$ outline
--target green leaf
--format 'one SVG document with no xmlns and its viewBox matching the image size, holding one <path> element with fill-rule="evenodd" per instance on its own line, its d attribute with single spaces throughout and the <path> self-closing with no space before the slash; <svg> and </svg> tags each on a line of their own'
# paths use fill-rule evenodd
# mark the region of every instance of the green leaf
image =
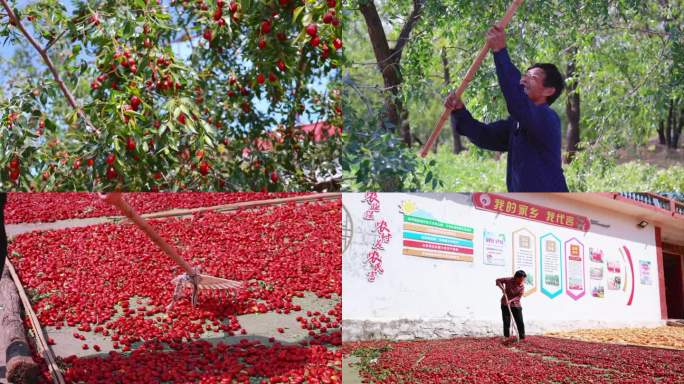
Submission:
<svg viewBox="0 0 684 384">
<path fill-rule="evenodd" d="M 298 18 L 301 15 L 302 11 L 306 8 L 303 6 L 298 6 L 300 7 L 296 7 L 293 11 L 293 14 L 292 19 L 294 23 L 296 23 Z"/>
<path fill-rule="evenodd" d="M 213 148 L 214 146 L 214 144 L 209 136 L 204 136 L 204 140 L 207 145 Z"/>
<path fill-rule="evenodd" d="M 307 26 L 312 23 L 313 19 L 313 14 L 310 12 L 306 12 L 308 13 L 305 13 L 302 19 L 302 25 Z"/>
</svg>

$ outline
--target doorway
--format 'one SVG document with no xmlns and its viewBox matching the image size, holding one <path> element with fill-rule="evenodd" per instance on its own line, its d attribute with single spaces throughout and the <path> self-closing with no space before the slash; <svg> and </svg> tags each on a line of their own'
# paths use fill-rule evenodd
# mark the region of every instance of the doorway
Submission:
<svg viewBox="0 0 684 384">
<path fill-rule="evenodd" d="M 666 296 L 668 319 L 684 319 L 684 289 L 682 256 L 664 252 L 663 255 L 663 264 Z"/>
</svg>

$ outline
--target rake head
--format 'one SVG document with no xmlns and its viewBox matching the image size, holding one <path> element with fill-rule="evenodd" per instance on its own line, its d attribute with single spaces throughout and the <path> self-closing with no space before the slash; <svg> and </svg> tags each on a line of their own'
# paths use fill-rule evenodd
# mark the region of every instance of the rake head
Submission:
<svg viewBox="0 0 684 384">
<path fill-rule="evenodd" d="M 213 276 L 205 275 L 197 275 L 197 288 L 202 289 L 238 289 L 242 288 L 242 282 L 238 281 L 225 279 Z M 185 282 L 185 287 L 192 287 L 192 282 Z"/>
<path fill-rule="evenodd" d="M 241 281 L 230 280 L 213 276 L 196 273 L 200 270 L 196 266 L 194 270 L 196 274 L 192 276 L 186 273 L 178 276 L 171 281 L 175 284 L 175 289 L 172 302 L 167 306 L 167 310 L 171 308 L 175 302 L 183 297 L 183 292 L 184 288 L 191 288 L 192 292 L 191 299 L 192 306 L 196 306 L 198 304 L 199 292 L 201 290 L 211 290 L 215 292 L 232 289 L 237 290 L 241 289 L 243 285 Z"/>
</svg>

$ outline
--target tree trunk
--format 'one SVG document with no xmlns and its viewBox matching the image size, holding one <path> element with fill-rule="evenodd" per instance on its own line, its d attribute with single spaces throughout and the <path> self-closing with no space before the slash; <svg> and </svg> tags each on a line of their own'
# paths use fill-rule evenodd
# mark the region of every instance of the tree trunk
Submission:
<svg viewBox="0 0 684 384">
<path fill-rule="evenodd" d="M 32 354 L 26 339 L 25 332 L 20 314 L 21 312 L 21 307 L 19 295 L 6 265 L 0 279 L 0 304 L 3 308 L 0 311 L 0 352 L 5 355 L 6 377 L 9 383 L 32 383 L 37 382 L 39 374 L 39 369 L 37 364 L 33 361 Z"/>
<path fill-rule="evenodd" d="M 672 137 L 674 122 L 675 117 L 674 116 L 674 101 L 670 99 L 670 105 L 668 113 L 666 129 L 666 143 L 669 148 L 672 148 Z"/>
<path fill-rule="evenodd" d="M 423 145 L 423 143 L 418 136 L 414 133 L 412 133 L 412 137 L 413 141 L 415 141 L 421 148 Z"/>
<path fill-rule="evenodd" d="M 461 136 L 456 129 L 452 125 L 453 146 L 452 150 L 454 154 L 458 154 L 463 151 L 463 145 L 461 140 Z M 450 74 L 448 66 L 447 54 L 446 53 L 446 48 L 442 48 L 441 57 L 443 66 L 445 86 L 451 83 Z M 435 145 L 434 150 L 436 153 L 437 149 L 437 145 Z"/>
<path fill-rule="evenodd" d="M 398 62 L 396 65 L 392 64 L 385 67 L 383 74 L 385 89 L 389 91 L 385 97 L 385 101 L 386 117 L 393 126 L 392 131 L 398 129 L 403 140 L 408 146 L 412 145 L 410 127 L 407 120 L 401 118 L 408 115 L 404 110 L 399 90 L 401 85 L 401 78 L 399 72 Z"/>
<path fill-rule="evenodd" d="M 373 0 L 362 0 L 359 5 L 359 10 L 363 14 L 378 67 L 382 75 L 385 88 L 385 107 L 387 120 L 393 125 L 394 129 L 399 129 L 403 141 L 410 147 L 412 142 L 412 137 L 408 120 L 408 111 L 404 110 L 399 91 L 402 81 L 400 70 L 400 63 L 402 51 L 409 38 L 411 31 L 420 18 L 426 0 L 413 0 L 413 9 L 400 33 L 394 48 L 390 48 L 378 13 Z"/>
<path fill-rule="evenodd" d="M 567 91 L 566 112 L 568 123 L 566 137 L 567 144 L 566 149 L 567 153 L 566 158 L 566 163 L 570 163 L 573 159 L 575 154 L 578 150 L 578 146 L 580 139 L 580 96 L 577 88 L 578 82 L 575 76 L 576 67 L 575 66 L 575 62 L 576 48 L 570 51 L 571 56 L 567 66 L 567 79 L 570 79 Z"/>
<path fill-rule="evenodd" d="M 682 130 L 684 127 L 684 105 L 680 110 L 679 117 L 673 133 L 672 142 L 672 148 L 677 150 Z"/>
<path fill-rule="evenodd" d="M 658 132 L 658 136 L 659 142 L 661 145 L 666 145 L 665 128 L 665 121 L 661 119 L 659 122 L 657 132 Z"/>
</svg>

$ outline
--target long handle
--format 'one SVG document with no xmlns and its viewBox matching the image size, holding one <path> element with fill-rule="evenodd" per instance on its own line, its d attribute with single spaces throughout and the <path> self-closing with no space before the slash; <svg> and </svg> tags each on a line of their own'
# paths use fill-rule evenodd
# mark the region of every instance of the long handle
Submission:
<svg viewBox="0 0 684 384">
<path fill-rule="evenodd" d="M 488 44 L 486 42 L 473 62 L 472 63 L 460 85 L 455 92 L 455 95 L 460 98 L 471 81 L 487 55 L 489 48 Z M 451 110 L 447 108 L 444 109 L 432 133 L 423 148 L 421 149 L 420 156 L 425 157 L 436 141 L 445 123 L 450 116 Z M 523 0 L 514 0 L 509 7 L 505 15 L 500 21 L 498 25 L 500 29 L 505 29 L 515 13 L 518 7 L 522 4 Z"/>
<path fill-rule="evenodd" d="M 520 338 L 519 332 L 518 330 L 516 321 L 512 313 L 510 302 L 504 289 L 502 288 L 503 293 L 508 307 L 509 314 L 511 318 L 511 322 L 516 333 L 516 337 L 518 341 Z"/>
<path fill-rule="evenodd" d="M 136 225 L 144 231 L 153 242 L 157 245 L 168 255 L 172 258 L 190 275 L 194 275 L 193 268 L 177 253 L 175 249 L 168 244 L 147 222 L 134 211 L 132 207 L 125 202 L 122 197 L 118 199 L 114 199 L 111 203 L 121 210 L 125 216 L 132 220 Z"/>
</svg>

